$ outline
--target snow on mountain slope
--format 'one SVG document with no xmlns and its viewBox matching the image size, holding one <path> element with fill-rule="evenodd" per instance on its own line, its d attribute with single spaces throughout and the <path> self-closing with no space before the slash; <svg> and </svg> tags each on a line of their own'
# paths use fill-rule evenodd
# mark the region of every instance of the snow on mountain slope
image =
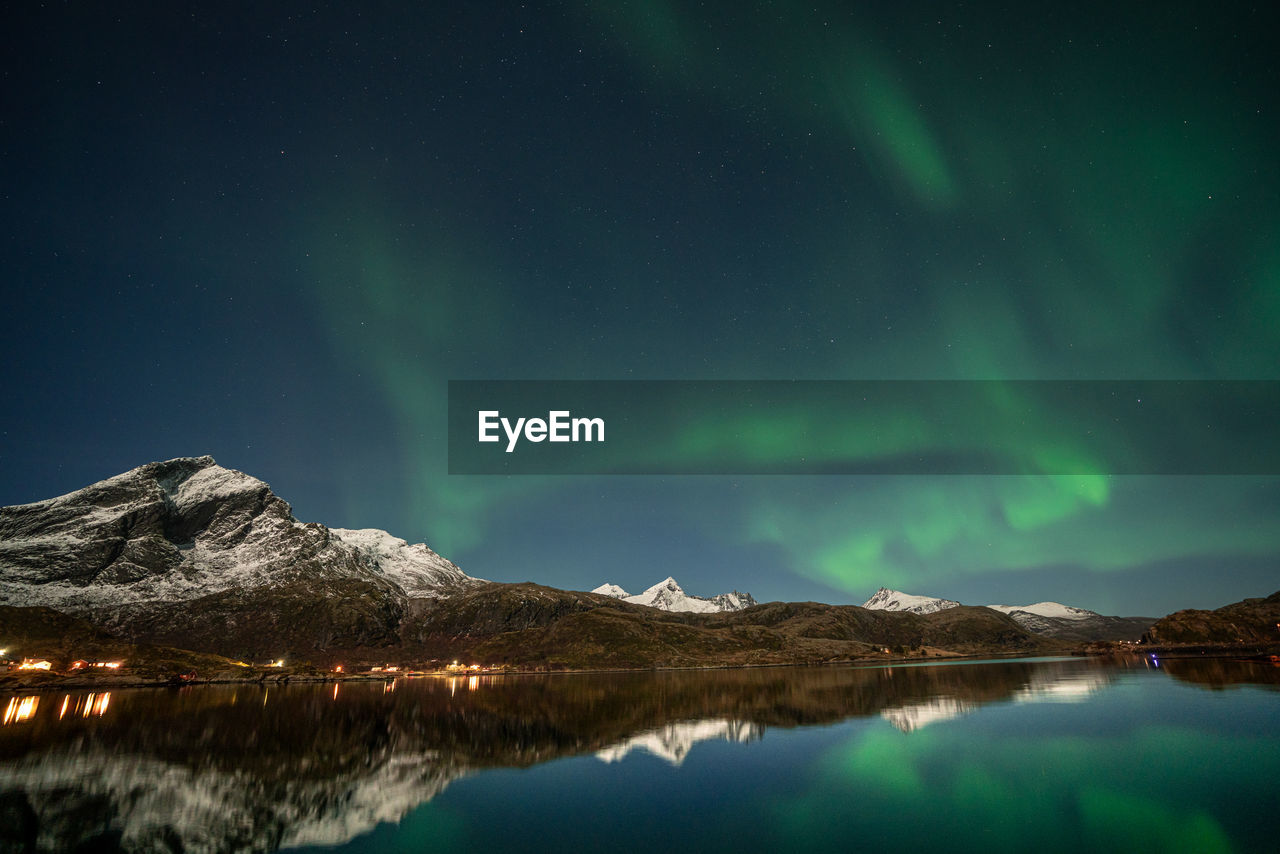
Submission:
<svg viewBox="0 0 1280 854">
<path fill-rule="evenodd" d="M 386 577 L 397 584 L 411 596 L 435 598 L 470 586 L 479 580 L 467 576 L 454 564 L 421 543 L 409 545 L 406 541 L 379 529 L 347 529 L 331 528 L 330 533 L 340 541 L 353 548 Z"/>
<path fill-rule="evenodd" d="M 594 589 L 590 592 L 619 599 L 625 599 L 630 596 L 624 589 L 617 585 L 610 583 L 606 583 Z"/>
<path fill-rule="evenodd" d="M 1095 612 L 1054 602 L 1040 602 L 1035 604 L 1016 606 L 1000 605 L 987 605 L 986 607 L 1009 614 L 1020 611 L 1044 617 L 1049 617 L 1059 619 L 1085 619 L 1102 616 Z"/>
<path fill-rule="evenodd" d="M 668 611 L 707 613 L 742 610 L 757 603 L 749 593 L 742 593 L 735 591 L 710 598 L 697 597 L 686 594 L 674 578 L 669 577 L 637 595 L 621 597 L 624 601 Z M 600 587 L 595 592 L 604 592 Z"/>
<path fill-rule="evenodd" d="M 959 606 L 961 603 L 951 600 L 908 594 L 882 587 L 861 606 L 871 610 L 904 611 L 923 615 Z"/>
</svg>

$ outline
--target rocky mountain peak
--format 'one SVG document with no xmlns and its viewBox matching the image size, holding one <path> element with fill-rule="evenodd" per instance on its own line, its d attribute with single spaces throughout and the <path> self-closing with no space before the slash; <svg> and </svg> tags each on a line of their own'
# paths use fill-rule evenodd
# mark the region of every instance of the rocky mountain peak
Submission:
<svg viewBox="0 0 1280 854">
<path fill-rule="evenodd" d="M 684 592 L 678 582 L 672 577 L 668 576 L 667 578 L 645 590 L 642 595 L 656 595 L 662 593 L 683 594 Z"/>
<path fill-rule="evenodd" d="M 388 637 L 407 598 L 437 598 L 480 583 L 422 544 L 412 544 L 375 529 L 352 531 L 299 522 L 265 482 L 201 456 L 149 463 L 68 494 L 30 504 L 0 508 L 0 605 L 46 606 L 92 619 L 95 623 L 133 637 L 164 638 L 198 613 L 211 627 L 236 613 L 242 628 L 254 620 L 288 622 L 292 605 L 265 606 L 269 597 L 287 595 L 305 608 L 318 607 L 343 627 L 330 634 Z"/>
</svg>

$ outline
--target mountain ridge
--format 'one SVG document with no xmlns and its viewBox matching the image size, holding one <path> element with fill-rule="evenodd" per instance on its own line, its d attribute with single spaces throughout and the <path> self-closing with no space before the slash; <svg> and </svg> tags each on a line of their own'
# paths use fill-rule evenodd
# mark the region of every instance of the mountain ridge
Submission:
<svg viewBox="0 0 1280 854">
<path fill-rule="evenodd" d="M 979 606 L 1008 615 L 1025 628 L 1035 633 L 1064 640 L 1138 640 L 1154 622 L 1156 618 L 1106 616 L 1090 610 L 1048 601 L 1024 605 L 991 605 Z M 881 587 L 862 606 L 871 610 L 905 611 L 916 613 L 932 613 L 960 606 L 959 601 L 916 595 Z"/>
<path fill-rule="evenodd" d="M 759 603 L 748 593 L 743 593 L 736 590 L 712 597 L 703 597 L 687 594 L 673 577 L 669 577 L 651 586 L 640 594 L 632 595 L 616 584 L 606 583 L 596 588 L 592 592 L 635 604 L 643 605 L 666 611 L 705 613 L 739 611 Z"/>
</svg>

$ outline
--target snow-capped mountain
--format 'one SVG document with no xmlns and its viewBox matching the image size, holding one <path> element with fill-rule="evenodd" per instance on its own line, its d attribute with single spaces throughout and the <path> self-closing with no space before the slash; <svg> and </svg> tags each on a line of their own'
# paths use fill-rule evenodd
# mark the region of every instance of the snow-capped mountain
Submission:
<svg viewBox="0 0 1280 854">
<path fill-rule="evenodd" d="M 874 610 L 904 611 L 925 614 L 960 606 L 958 601 L 908 594 L 881 587 L 862 607 Z M 1054 602 L 1040 602 L 1035 604 L 1014 606 L 1004 605 L 988 605 L 984 606 L 1010 615 L 1020 622 L 1019 616 L 1033 616 L 1060 619 L 1081 620 L 1103 616 L 1095 612 Z"/>
<path fill-rule="evenodd" d="M 43 605 L 70 611 L 141 601 L 190 599 L 233 588 L 240 589 L 301 580 L 317 584 L 341 578 L 355 578 L 415 596 L 437 597 L 478 582 L 424 545 L 411 545 L 382 531 L 332 529 L 295 519 L 288 504 L 273 494 L 267 484 L 251 476 L 219 466 L 208 456 L 148 464 L 60 497 L 25 505 L 0 508 L 0 604 Z"/>
<path fill-rule="evenodd" d="M 669 611 L 704 613 L 739 611 L 759 603 L 749 594 L 735 591 L 708 598 L 688 595 L 671 576 L 639 594 L 631 595 L 618 585 L 607 583 L 596 588 L 590 592 L 608 596 L 632 603 Z"/>
<path fill-rule="evenodd" d="M 904 611 L 923 615 L 959 606 L 961 603 L 950 600 L 908 594 L 882 587 L 861 606 L 871 610 Z"/>
<path fill-rule="evenodd" d="M 1137 640 L 1153 620 L 1142 617 L 1121 617 L 1105 616 L 1092 611 L 1055 602 L 1040 602 L 1028 605 L 986 605 L 985 607 L 1007 614 L 1025 629 L 1040 634 L 1071 640 Z M 927 614 L 960 606 L 958 601 L 908 594 L 881 587 L 862 607 L 874 610 L 907 611 L 919 614 Z"/>
<path fill-rule="evenodd" d="M 616 584 L 606 583 L 594 589 L 590 592 L 619 599 L 625 599 L 630 595 L 622 588 Z"/>
<path fill-rule="evenodd" d="M 336 530 L 294 519 L 290 506 L 259 479 L 220 466 L 208 456 L 151 463 L 62 496 L 30 504 L 0 508 L 0 605 L 45 606 L 82 616 L 132 637 L 159 638 L 175 635 L 186 621 L 204 621 L 206 634 L 216 635 L 218 620 L 229 622 L 244 639 L 266 628 L 294 632 L 320 625 L 321 647 L 347 639 L 361 643 L 391 636 L 408 599 L 444 597 L 481 583 L 423 545 L 411 545 L 380 530 Z M 266 591 L 277 598 L 266 608 Z"/>
<path fill-rule="evenodd" d="M 999 605 L 987 605 L 986 607 L 1012 615 L 1016 612 L 1024 612 L 1030 614 L 1058 619 L 1085 619 L 1102 616 L 1096 612 L 1085 609 L 1064 605 L 1054 602 L 1041 602 L 1033 604 L 1019 606 Z"/>
</svg>

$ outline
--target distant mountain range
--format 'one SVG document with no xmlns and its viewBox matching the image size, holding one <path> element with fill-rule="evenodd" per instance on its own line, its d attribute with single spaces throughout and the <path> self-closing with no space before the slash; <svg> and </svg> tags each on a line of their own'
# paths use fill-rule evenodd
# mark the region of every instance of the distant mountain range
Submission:
<svg viewBox="0 0 1280 854">
<path fill-rule="evenodd" d="M 876 610 L 891 610 L 908 611 L 916 613 L 932 613 L 936 611 L 959 606 L 961 603 L 951 600 L 908 594 L 882 587 L 861 607 Z M 1095 612 L 1054 602 L 1040 602 L 1035 604 L 1018 606 L 1002 605 L 984 605 L 995 610 L 1010 614 L 1027 614 L 1058 619 L 1085 619 L 1102 616 Z"/>
<path fill-rule="evenodd" d="M 759 603 L 748 593 L 732 592 L 706 598 L 687 594 L 671 576 L 636 595 L 631 595 L 618 585 L 607 583 L 596 588 L 591 592 L 628 602 L 673 612 L 707 613 L 739 611 Z"/>
<path fill-rule="evenodd" d="M 410 544 L 384 531 L 335 529 L 294 519 L 290 506 L 257 478 L 218 466 L 210 456 L 155 462 L 57 498 L 0 509 L 0 632 L 9 641 L 43 644 L 54 657 L 72 654 L 70 635 L 55 637 L 63 624 L 103 648 L 113 643 L 153 644 L 254 662 L 281 657 L 322 663 L 455 658 L 541 668 L 689 666 L 849 661 L 893 654 L 933 655 L 1065 651 L 1069 642 L 1138 638 L 1155 620 L 1106 616 L 1056 603 L 979 607 L 881 589 L 862 607 L 807 603 L 759 603 L 749 594 L 735 591 L 708 598 L 689 595 L 670 577 L 635 596 L 610 583 L 586 594 L 529 584 L 498 584 L 470 576 L 423 544 Z"/>
<path fill-rule="evenodd" d="M 984 607 L 1006 614 L 1029 631 L 1064 640 L 1138 640 L 1156 620 L 1148 617 L 1123 617 L 1105 616 L 1086 609 L 1046 601 L 1027 605 L 985 605 Z M 867 609 L 929 614 L 961 606 L 959 601 L 909 594 L 881 587 L 861 606 Z"/>
</svg>

